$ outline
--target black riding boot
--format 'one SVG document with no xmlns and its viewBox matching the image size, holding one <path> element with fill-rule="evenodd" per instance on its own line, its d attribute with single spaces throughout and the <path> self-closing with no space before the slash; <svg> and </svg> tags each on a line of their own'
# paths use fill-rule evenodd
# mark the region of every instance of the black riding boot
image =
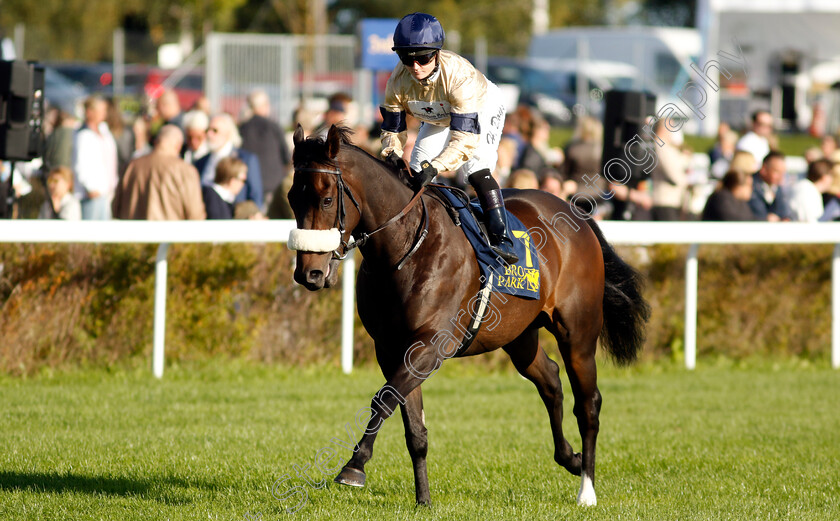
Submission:
<svg viewBox="0 0 840 521">
<path fill-rule="evenodd" d="M 484 222 L 487 229 L 491 244 L 491 249 L 508 264 L 513 265 L 519 260 L 514 248 L 514 244 L 510 237 L 504 203 L 499 185 L 492 176 L 489 170 L 485 169 L 474 173 L 469 176 L 470 183 L 476 191 L 484 216 Z"/>
</svg>

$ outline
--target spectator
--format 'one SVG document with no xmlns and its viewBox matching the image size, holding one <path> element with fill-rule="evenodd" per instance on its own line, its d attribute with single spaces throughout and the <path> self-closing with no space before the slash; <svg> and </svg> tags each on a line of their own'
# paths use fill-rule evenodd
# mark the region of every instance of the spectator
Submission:
<svg viewBox="0 0 840 521">
<path fill-rule="evenodd" d="M 535 172 L 529 169 L 521 168 L 511 173 L 508 179 L 508 188 L 523 189 L 539 189 L 539 181 Z"/>
<path fill-rule="evenodd" d="M 499 146 L 497 151 L 498 155 L 495 169 L 493 175 L 501 186 L 505 185 L 515 163 L 517 152 L 517 144 L 515 140 L 509 137 L 503 135 L 500 140 Z"/>
<path fill-rule="evenodd" d="M 570 141 L 565 150 L 565 157 L 562 169 L 564 180 L 564 191 L 568 194 L 584 193 L 598 200 L 606 190 L 606 179 L 600 175 L 595 182 L 586 183 L 582 176 L 587 175 L 592 179 L 601 171 L 601 161 L 603 128 L 601 122 L 590 116 L 585 116 L 579 119 L 575 137 Z"/>
<path fill-rule="evenodd" d="M 73 169 L 76 177 L 74 181 L 76 194 L 81 202 L 82 218 L 88 220 L 106 220 L 111 218 L 111 200 L 118 181 L 117 166 L 117 152 L 116 143 L 105 122 L 108 106 L 104 98 L 98 95 L 93 95 L 84 102 L 85 121 L 83 126 L 76 133 L 74 137 L 73 160 Z"/>
<path fill-rule="evenodd" d="M 710 153 L 710 157 L 713 155 L 718 158 L 710 165 L 710 176 L 714 179 L 721 179 L 730 168 L 730 164 L 732 161 L 737 150 L 735 150 L 738 137 L 737 133 L 731 130 L 728 130 L 719 137 L 719 141 L 715 148 L 716 152 L 715 154 Z M 748 173 L 754 173 L 755 169 L 748 171 Z M 743 155 L 745 152 L 741 152 Z"/>
<path fill-rule="evenodd" d="M 515 147 L 512 160 L 512 165 L 518 164 L 519 158 L 526 145 L 526 141 L 521 132 L 521 119 L 519 111 L 514 111 L 506 115 L 502 130 L 502 142 L 509 140 L 515 143 Z M 530 110 L 526 108 L 524 110 Z"/>
<path fill-rule="evenodd" d="M 192 110 L 184 115 L 183 119 L 186 144 L 184 148 L 183 157 L 186 162 L 192 164 L 209 153 L 209 148 L 207 142 L 207 130 L 209 126 L 209 117 L 204 112 L 197 110 Z"/>
<path fill-rule="evenodd" d="M 752 153 L 754 158 L 758 162 L 763 160 L 771 150 L 770 144 L 773 128 L 773 120 L 770 113 L 764 110 L 760 110 L 753 113 L 752 118 L 752 129 L 743 136 L 738 141 L 736 145 L 736 150 L 743 150 Z"/>
<path fill-rule="evenodd" d="M 826 222 L 840 219 L 840 163 L 833 162 L 832 173 L 832 181 L 827 192 L 823 194 L 824 211 L 823 215 L 819 218 L 819 222 Z"/>
<path fill-rule="evenodd" d="M 261 220 L 267 219 L 267 217 L 261 213 L 259 209 L 253 201 L 244 201 L 235 205 L 233 218 L 236 219 Z"/>
<path fill-rule="evenodd" d="M 688 159 L 674 142 L 674 135 L 665 125 L 666 119 L 658 119 L 653 130 L 662 141 L 663 145 L 657 148 L 657 163 L 651 174 L 653 207 L 653 219 L 659 221 L 673 221 L 680 220 L 683 206 L 686 199 L 688 183 L 687 171 L 689 164 Z"/>
<path fill-rule="evenodd" d="M 9 184 L 8 180 L 4 179 L 0 175 L 0 219 L 11 218 L 13 208 L 8 205 L 9 194 L 8 192 L 9 188 Z"/>
<path fill-rule="evenodd" d="M 202 187 L 202 194 L 207 214 L 207 219 L 233 219 L 235 201 L 238 193 L 242 191 L 246 184 L 248 176 L 246 164 L 240 159 L 233 157 L 225 157 L 218 162 L 213 184 Z"/>
<path fill-rule="evenodd" d="M 76 117 L 69 113 L 62 110 L 58 114 L 54 129 L 46 140 L 46 147 L 44 153 L 44 161 L 46 168 L 51 170 L 58 167 L 72 167 L 74 135 L 77 129 L 78 121 Z"/>
<path fill-rule="evenodd" d="M 117 147 L 118 167 L 118 177 L 121 178 L 132 158 L 135 148 L 135 141 L 132 129 L 126 125 L 122 114 L 118 106 L 112 98 L 107 99 L 108 107 L 106 120 L 109 130 L 114 138 Z"/>
<path fill-rule="evenodd" d="M 540 183 L 540 189 L 559 198 L 564 199 L 563 182 L 559 174 L 553 170 L 549 170 L 542 175 L 542 180 Z"/>
<path fill-rule="evenodd" d="M 145 117 L 141 114 L 134 118 L 132 125 L 132 130 L 135 140 L 135 149 L 132 155 L 132 159 L 138 158 L 151 152 L 149 125 Z"/>
<path fill-rule="evenodd" d="M 252 200 L 261 208 L 263 204 L 263 194 L 259 161 L 256 156 L 249 152 L 240 148 L 242 140 L 234 121 L 230 114 L 219 114 L 211 118 L 207 134 L 207 140 L 210 153 L 196 160 L 194 164 L 201 175 L 201 182 L 203 186 L 209 186 L 213 184 L 216 173 L 216 167 L 223 158 L 234 157 L 241 159 L 247 167 L 247 179 L 245 189 L 238 191 L 236 202 L 247 200 Z"/>
<path fill-rule="evenodd" d="M 725 122 L 720 122 L 717 133 L 717 139 L 715 143 L 708 153 L 710 160 L 710 164 L 713 164 L 723 157 L 726 157 L 731 161 L 731 154 L 727 157 L 724 148 L 723 144 L 732 131 L 729 124 Z M 737 139 L 737 133 L 735 141 L 732 143 L 733 147 Z M 719 177 L 723 177 L 723 173 L 722 175 Z"/>
<path fill-rule="evenodd" d="M 822 194 L 828 192 L 833 180 L 832 175 L 832 162 L 826 159 L 819 159 L 809 165 L 806 178 L 800 180 L 793 186 L 790 202 L 792 220 L 802 222 L 817 222 L 824 213 L 823 198 Z"/>
<path fill-rule="evenodd" d="M 79 201 L 73 194 L 73 173 L 67 166 L 59 166 L 52 169 L 47 176 L 47 186 L 48 196 L 42 205 L 38 218 L 45 219 L 81 220 L 81 207 Z"/>
<path fill-rule="evenodd" d="M 174 125 L 183 130 L 183 115 L 178 96 L 176 92 L 171 89 L 166 89 L 160 96 L 157 101 L 156 106 L 158 115 L 161 121 L 161 126 L 170 124 Z"/>
<path fill-rule="evenodd" d="M 826 159 L 830 159 L 833 153 L 838 149 L 837 140 L 834 135 L 828 134 L 823 137 L 821 141 L 820 148 L 822 153 L 822 157 Z"/>
<path fill-rule="evenodd" d="M 269 206 L 275 190 L 281 185 L 287 174 L 287 167 L 291 162 L 291 157 L 287 147 L 284 133 L 277 123 L 268 118 L 271 110 L 269 98 L 265 91 L 257 90 L 250 93 L 248 97 L 248 104 L 253 114 L 251 118 L 240 126 L 240 133 L 242 137 L 242 148 L 253 153 L 258 157 L 262 179 L 262 187 L 266 197 L 265 206 Z"/>
<path fill-rule="evenodd" d="M 204 219 L 205 215 L 197 173 L 194 167 L 180 159 L 179 155 L 183 142 L 183 132 L 175 125 L 165 125 L 158 133 L 153 151 L 149 154 L 133 160 L 129 165 L 125 174 L 117 187 L 112 207 L 114 217 L 118 219 L 147 220 L 197 220 Z"/>
<path fill-rule="evenodd" d="M 750 152 L 742 151 L 736 151 L 733 156 L 729 164 L 729 170 L 738 170 L 750 174 L 752 174 L 758 171 L 758 162 Z"/>
<path fill-rule="evenodd" d="M 351 97 L 345 93 L 339 92 L 331 96 L 328 101 L 328 107 L 323 116 L 322 122 L 315 131 L 316 135 L 325 137 L 331 126 L 344 124 L 350 126 L 347 121 L 350 110 L 350 105 L 352 101 Z"/>
<path fill-rule="evenodd" d="M 817 160 L 825 157 L 820 147 L 814 146 L 810 146 L 804 151 L 803 156 L 807 164 L 810 164 Z"/>
<path fill-rule="evenodd" d="M 203 112 L 209 117 L 211 112 L 209 100 L 207 97 L 202 95 L 197 98 L 190 109 L 190 111 L 198 111 Z"/>
<path fill-rule="evenodd" d="M 545 119 L 538 115 L 534 115 L 530 123 L 523 133 L 526 140 L 526 144 L 524 148 L 517 164 L 517 168 L 526 168 L 535 172 L 540 172 L 545 168 L 550 166 L 554 167 L 558 166 L 562 161 L 561 156 L 557 150 L 552 151 L 549 147 L 550 129 L 550 125 Z"/>
<path fill-rule="evenodd" d="M 785 194 L 781 187 L 786 171 L 785 157 L 783 153 L 774 151 L 767 154 L 762 163 L 761 169 L 753 177 L 753 192 L 749 204 L 758 220 L 765 220 L 774 222 L 782 220 L 790 220 L 791 213 L 789 203 Z"/>
<path fill-rule="evenodd" d="M 709 196 L 702 213 L 702 221 L 752 221 L 757 220 L 748 203 L 753 191 L 753 178 L 751 174 L 740 170 L 730 170 L 723 177 L 718 189 Z"/>
</svg>

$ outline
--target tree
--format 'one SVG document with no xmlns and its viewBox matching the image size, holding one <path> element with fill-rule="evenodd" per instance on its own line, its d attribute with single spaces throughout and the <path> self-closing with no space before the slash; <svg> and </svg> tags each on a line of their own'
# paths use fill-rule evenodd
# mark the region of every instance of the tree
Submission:
<svg viewBox="0 0 840 521">
<path fill-rule="evenodd" d="M 0 26 L 8 31 L 21 22 L 27 30 L 23 57 L 34 60 L 77 60 L 96 61 L 112 59 L 112 39 L 115 28 L 124 26 L 127 20 L 133 20 L 135 26 L 143 28 L 156 45 L 161 44 L 165 34 L 178 32 L 183 28 L 199 33 L 207 21 L 220 30 L 235 30 L 235 13 L 247 0 L 40 0 L 36 2 L 29 0 L 0 0 Z M 184 18 L 190 21 L 184 25 Z"/>
</svg>

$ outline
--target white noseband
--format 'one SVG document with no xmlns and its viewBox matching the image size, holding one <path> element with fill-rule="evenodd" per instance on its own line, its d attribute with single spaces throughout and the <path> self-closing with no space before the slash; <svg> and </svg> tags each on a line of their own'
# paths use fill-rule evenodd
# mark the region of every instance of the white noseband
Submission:
<svg viewBox="0 0 840 521">
<path fill-rule="evenodd" d="M 295 229 L 290 232 L 288 243 L 288 249 L 297 251 L 318 252 L 326 253 L 336 251 L 341 246 L 341 234 L 337 228 L 333 228 L 328 230 L 319 230 Z"/>
</svg>

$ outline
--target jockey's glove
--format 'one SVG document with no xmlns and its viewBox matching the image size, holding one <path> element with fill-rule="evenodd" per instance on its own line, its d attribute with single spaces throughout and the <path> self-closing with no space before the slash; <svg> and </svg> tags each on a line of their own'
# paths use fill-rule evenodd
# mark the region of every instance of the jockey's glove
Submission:
<svg viewBox="0 0 840 521">
<path fill-rule="evenodd" d="M 401 170 L 406 170 L 406 165 L 403 159 L 396 154 L 395 152 L 391 151 L 385 158 L 385 162 Z"/>
<path fill-rule="evenodd" d="M 423 161 L 421 164 L 421 170 L 414 173 L 415 185 L 417 189 L 418 189 L 427 185 L 431 182 L 438 173 L 437 169 L 434 168 L 429 161 Z"/>
</svg>

